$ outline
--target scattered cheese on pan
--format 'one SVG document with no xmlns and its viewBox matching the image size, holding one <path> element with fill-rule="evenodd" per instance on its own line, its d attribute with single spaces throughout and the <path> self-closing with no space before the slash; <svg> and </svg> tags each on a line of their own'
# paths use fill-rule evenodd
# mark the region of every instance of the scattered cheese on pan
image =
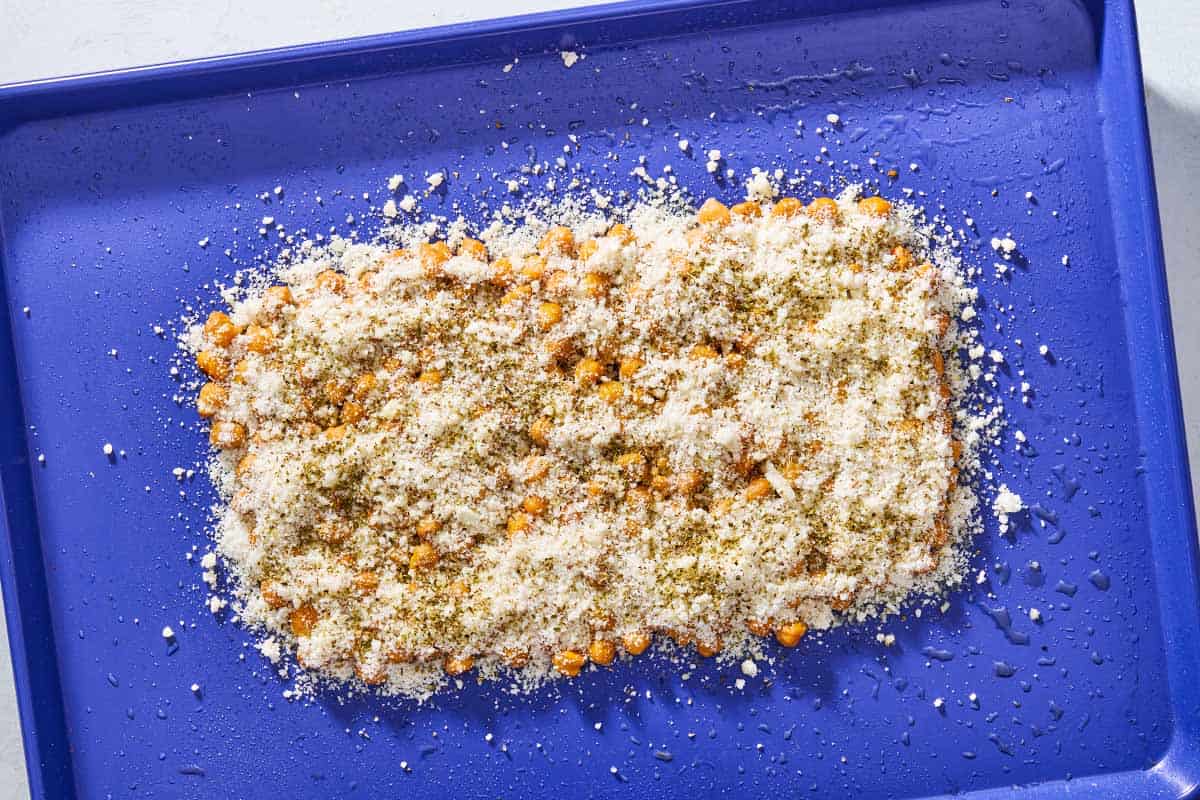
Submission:
<svg viewBox="0 0 1200 800">
<path fill-rule="evenodd" d="M 806 202 L 761 191 L 730 208 L 712 199 L 688 214 L 649 204 L 634 206 L 619 224 L 595 215 L 563 225 L 492 226 L 477 240 L 454 228 L 447 241 L 312 246 L 236 294 L 185 337 L 208 381 L 195 398 L 217 451 L 209 471 L 225 499 L 215 533 L 219 554 L 237 590 L 239 618 L 269 636 L 258 649 L 274 661 L 289 647 L 307 672 L 336 682 L 359 681 L 387 692 L 422 698 L 466 672 L 538 681 L 640 654 L 657 638 L 741 662 L 765 635 L 794 648 L 809 630 L 896 611 L 911 595 L 935 593 L 961 579 L 965 538 L 975 526 L 975 495 L 958 477 L 979 441 L 968 379 L 958 362 L 959 323 L 974 297 L 951 257 L 934 247 L 914 208 L 851 193 Z M 201 561 L 211 585 L 215 555 Z"/>
</svg>

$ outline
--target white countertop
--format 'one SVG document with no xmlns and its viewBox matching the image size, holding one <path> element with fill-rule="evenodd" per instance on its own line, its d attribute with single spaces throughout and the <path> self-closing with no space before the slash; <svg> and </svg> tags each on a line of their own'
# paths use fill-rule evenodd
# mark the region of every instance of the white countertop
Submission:
<svg viewBox="0 0 1200 800">
<path fill-rule="evenodd" d="M 0 0 L 0 83 L 163 62 L 485 18 L 501 10 L 506 15 L 588 4 L 577 0 L 510 0 L 502 5 L 475 0 L 449 0 L 425 5 L 382 0 L 362 0 L 346 4 L 312 0 L 267 0 L 246 4 L 183 0 L 169 3 L 150 0 L 96 0 L 84 4 L 62 0 Z M 1200 303 L 1200 270 L 1194 262 L 1200 251 L 1200 59 L 1195 42 L 1200 38 L 1200 4 L 1189 0 L 1136 0 L 1159 200 L 1163 226 L 1176 343 L 1191 462 L 1200 467 L 1200 315 L 1193 311 Z M 0 624 L 0 800 L 23 800 L 29 797 L 4 625 Z M 1193 489 L 1200 496 L 1200 468 L 1193 469 Z"/>
</svg>

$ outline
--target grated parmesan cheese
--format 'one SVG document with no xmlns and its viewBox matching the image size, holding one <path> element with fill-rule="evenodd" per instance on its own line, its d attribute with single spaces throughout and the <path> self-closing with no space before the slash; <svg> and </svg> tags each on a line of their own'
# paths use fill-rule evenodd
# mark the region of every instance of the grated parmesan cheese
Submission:
<svg viewBox="0 0 1200 800">
<path fill-rule="evenodd" d="M 449 243 L 428 243 L 429 227 L 391 232 L 404 241 L 307 245 L 261 280 L 226 298 L 231 308 L 189 331 L 184 346 L 226 367 L 198 396 L 219 452 L 208 469 L 224 498 L 215 532 L 217 551 L 236 588 L 241 621 L 267 634 L 257 649 L 273 663 L 292 650 L 305 671 L 335 682 L 357 681 L 421 699 L 470 668 L 489 678 L 518 671 L 528 683 L 644 650 L 654 632 L 739 661 L 756 650 L 747 625 L 794 646 L 805 631 L 897 611 L 911 595 L 936 593 L 961 579 L 966 537 L 977 527 L 975 494 L 953 476 L 971 468 L 981 423 L 965 408 L 971 381 L 955 357 L 975 294 L 908 205 L 857 204 L 854 187 L 806 213 L 790 197 L 754 216 L 707 203 L 698 215 L 648 203 L 629 208 L 622 228 L 603 216 L 574 218 L 569 229 L 527 215 L 515 228 L 494 224 L 474 241 L 452 226 Z M 766 172 L 754 172 L 750 195 L 766 202 L 775 194 Z M 205 581 L 215 587 L 215 553 L 201 557 Z"/>
</svg>

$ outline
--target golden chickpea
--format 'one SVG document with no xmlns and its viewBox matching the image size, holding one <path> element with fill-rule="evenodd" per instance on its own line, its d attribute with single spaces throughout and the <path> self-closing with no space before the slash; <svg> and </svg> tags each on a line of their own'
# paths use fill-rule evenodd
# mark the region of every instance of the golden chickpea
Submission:
<svg viewBox="0 0 1200 800">
<path fill-rule="evenodd" d="M 696 646 L 697 653 L 702 657 L 711 658 L 720 652 L 723 644 L 719 636 L 715 639 L 706 641 L 697 641 Z"/>
<path fill-rule="evenodd" d="M 602 365 L 596 360 L 591 358 L 584 358 L 577 365 L 575 371 L 575 377 L 578 384 L 582 386 L 587 386 L 595 384 L 603 374 L 604 370 Z"/>
<path fill-rule="evenodd" d="M 203 327 L 206 337 L 215 345 L 219 347 L 227 347 L 238 333 L 239 329 L 225 313 L 218 311 L 214 311 L 208 317 Z"/>
<path fill-rule="evenodd" d="M 785 197 L 777 201 L 772 208 L 771 213 L 772 217 L 795 217 L 802 213 L 804 209 L 804 205 L 798 198 L 792 197 Z"/>
<path fill-rule="evenodd" d="M 274 584 L 268 581 L 262 581 L 260 584 L 260 593 L 268 606 L 272 609 L 280 609 L 287 603 L 278 592 Z"/>
<path fill-rule="evenodd" d="M 409 567 L 411 571 L 425 570 L 434 568 L 438 561 L 438 555 L 433 546 L 425 542 L 414 545 L 409 561 Z"/>
<path fill-rule="evenodd" d="M 644 477 L 647 469 L 647 463 L 643 454 L 639 451 L 629 451 L 618 456 L 615 460 L 616 465 L 634 479 L 640 479 Z"/>
<path fill-rule="evenodd" d="M 197 410 L 199 415 L 203 417 L 211 417 L 227 404 L 228 394 L 223 385 L 209 381 L 201 387 L 197 399 Z"/>
<path fill-rule="evenodd" d="M 374 571 L 368 570 L 364 570 L 356 575 L 353 581 L 353 584 L 356 590 L 365 594 L 373 593 L 379 587 L 380 581 L 378 576 Z"/>
<path fill-rule="evenodd" d="M 436 274 L 451 256 L 449 247 L 445 241 L 440 241 L 431 243 L 421 243 L 418 247 L 419 258 L 424 272 L 431 274 Z"/>
<path fill-rule="evenodd" d="M 511 514 L 508 519 L 506 525 L 507 534 L 510 538 L 527 532 L 531 526 L 531 520 L 529 514 L 522 511 L 518 511 Z"/>
<path fill-rule="evenodd" d="M 548 501 L 543 497 L 536 495 L 529 495 L 523 500 L 522 505 L 523 511 L 533 516 L 541 516 L 548 508 Z"/>
<path fill-rule="evenodd" d="M 212 423 L 210 430 L 210 444 L 221 449 L 238 449 L 245 445 L 246 430 L 241 424 L 234 422 L 217 421 Z"/>
<path fill-rule="evenodd" d="M 554 302 L 546 301 L 539 304 L 537 313 L 538 323 L 543 330 L 547 330 L 562 321 L 563 313 L 561 305 Z"/>
<path fill-rule="evenodd" d="M 542 288 L 547 292 L 554 293 L 563 286 L 569 276 L 568 272 L 557 268 L 546 275 L 542 282 Z"/>
<path fill-rule="evenodd" d="M 268 304 L 277 307 L 294 304 L 294 299 L 290 287 L 283 285 L 268 287 L 263 297 L 268 301 Z"/>
<path fill-rule="evenodd" d="M 431 388 L 435 387 L 441 383 L 443 379 L 443 373 L 437 369 L 425 369 L 420 375 L 417 380 L 424 388 Z"/>
<path fill-rule="evenodd" d="M 757 636 L 764 637 L 771 635 L 771 626 L 770 622 L 753 619 L 748 619 L 745 624 L 748 631 Z"/>
<path fill-rule="evenodd" d="M 840 213 L 836 200 L 826 197 L 817 197 L 809 205 L 807 209 L 808 215 L 814 219 L 824 222 L 833 223 L 838 220 Z"/>
<path fill-rule="evenodd" d="M 373 282 L 375 277 L 379 271 L 372 269 L 363 269 L 358 275 L 356 281 L 358 288 L 364 292 L 370 293 L 373 292 Z"/>
<path fill-rule="evenodd" d="M 257 456 L 253 453 L 246 453 L 238 462 L 235 469 L 235 474 L 240 477 L 245 475 L 250 470 L 257 459 Z"/>
<path fill-rule="evenodd" d="M 337 425 L 327 428 L 323 433 L 323 437 L 328 441 L 338 441 L 343 440 L 347 432 L 347 429 L 345 425 Z"/>
<path fill-rule="evenodd" d="M 553 425 L 548 417 L 541 417 L 533 422 L 529 429 L 529 438 L 536 444 L 543 447 L 548 446 L 548 437 Z"/>
<path fill-rule="evenodd" d="M 371 392 L 377 384 L 377 380 L 374 372 L 365 372 L 356 379 L 352 391 L 354 397 L 360 401 L 364 400 Z"/>
<path fill-rule="evenodd" d="M 211 378 L 215 380 L 223 380 L 228 376 L 229 368 L 226 360 L 213 350 L 201 350 L 196 357 L 196 361 L 198 368 Z"/>
<path fill-rule="evenodd" d="M 532 255 L 523 260 L 520 272 L 522 276 L 528 281 L 539 281 L 545 273 L 547 265 L 547 261 L 545 257 L 541 255 Z"/>
<path fill-rule="evenodd" d="M 261 354 L 271 351 L 274 347 L 274 336 L 270 329 L 256 324 L 252 324 L 247 327 L 245 334 L 246 339 L 245 344 L 247 350 Z"/>
<path fill-rule="evenodd" d="M 482 262 L 486 262 L 488 258 L 488 254 L 486 246 L 481 241 L 468 237 L 461 240 L 458 246 L 458 254 L 468 256 Z"/>
<path fill-rule="evenodd" d="M 296 637 L 306 637 L 310 635 L 318 621 L 318 613 L 311 605 L 305 604 L 292 611 L 289 616 L 289 621 L 292 632 Z"/>
<path fill-rule="evenodd" d="M 652 638 L 648 633 L 642 632 L 628 633 L 621 637 L 622 645 L 626 652 L 632 656 L 636 656 L 641 654 L 646 651 L 652 642 Z"/>
<path fill-rule="evenodd" d="M 318 274 L 314 280 L 314 285 L 317 290 L 335 293 L 342 293 L 345 288 L 345 279 L 342 274 L 332 270 L 325 270 Z"/>
<path fill-rule="evenodd" d="M 771 483 L 765 478 L 760 478 L 753 479 L 747 488 L 745 495 L 747 500 L 760 500 L 770 496 L 773 490 Z"/>
<path fill-rule="evenodd" d="M 705 477 L 704 473 L 698 470 L 693 470 L 682 473 L 677 480 L 677 484 L 679 493 L 685 496 L 689 496 L 693 495 L 702 489 L 705 482 Z"/>
<path fill-rule="evenodd" d="M 801 621 L 797 621 L 780 625 L 775 632 L 775 638 L 782 646 L 790 648 L 796 646 L 807 631 L 807 625 Z"/>
<path fill-rule="evenodd" d="M 474 656 L 466 655 L 464 656 L 454 656 L 448 657 L 444 660 L 443 665 L 445 671 L 448 675 L 455 676 L 461 675 L 471 670 L 474 665 Z"/>
<path fill-rule="evenodd" d="M 731 212 L 746 219 L 756 218 L 761 216 L 762 212 L 761 206 L 757 202 L 751 201 L 738 203 L 731 207 Z"/>
<path fill-rule="evenodd" d="M 915 265 L 915 260 L 911 252 L 903 246 L 899 245 L 892 249 L 893 261 L 890 269 L 902 271 L 910 269 Z"/>
<path fill-rule="evenodd" d="M 885 217 L 890 213 L 891 207 L 890 202 L 883 198 L 878 196 L 872 196 L 860 200 L 857 205 L 858 209 L 866 215 L 878 217 Z"/>
<path fill-rule="evenodd" d="M 501 257 L 492 262 L 491 266 L 492 270 L 490 281 L 493 285 L 500 286 L 505 286 L 511 283 L 513 278 L 513 266 L 510 260 L 505 257 Z"/>
<path fill-rule="evenodd" d="M 526 482 L 532 483 L 542 480 L 548 475 L 551 465 L 549 459 L 535 456 L 531 456 L 526 461 L 524 465 Z"/>
<path fill-rule="evenodd" d="M 505 293 L 500 300 L 500 305 L 508 305 L 516 303 L 529 298 L 532 294 L 532 287 L 526 283 L 513 288 Z"/>
<path fill-rule="evenodd" d="M 717 499 L 712 502 L 709 509 L 709 513 L 715 518 L 719 518 L 724 516 L 732 510 L 734 503 L 734 499 L 726 497 Z"/>
<path fill-rule="evenodd" d="M 595 663 L 605 666 L 611 665 L 615 659 L 616 653 L 616 647 L 614 643 L 608 640 L 604 640 L 598 639 L 591 642 L 588 647 L 588 658 Z"/>
<path fill-rule="evenodd" d="M 329 403 L 340 406 L 348 398 L 349 390 L 345 383 L 331 379 L 326 381 L 322 388 L 322 392 Z"/>
<path fill-rule="evenodd" d="M 440 522 L 431 516 L 426 516 L 417 522 L 416 528 L 416 532 L 419 538 L 423 540 L 427 540 L 433 537 L 440 530 L 441 526 Z"/>
<path fill-rule="evenodd" d="M 348 401 L 341 407 L 340 420 L 343 425 L 352 425 L 364 419 L 366 415 L 365 409 L 359 403 L 352 401 Z"/>
<path fill-rule="evenodd" d="M 588 239 L 578 244 L 576 256 L 580 261 L 585 262 L 597 252 L 599 245 L 597 239 Z"/>
<path fill-rule="evenodd" d="M 624 394 L 624 388 L 621 382 L 617 381 L 609 381 L 600 385 L 597 390 L 598 395 L 602 401 L 612 404 L 618 402 Z"/>
<path fill-rule="evenodd" d="M 622 358 L 619 363 L 619 376 L 622 381 L 627 381 L 633 378 L 636 373 L 643 367 L 645 362 L 641 359 L 635 356 L 631 356 Z"/>
<path fill-rule="evenodd" d="M 707 344 L 698 344 L 691 349 L 689 356 L 693 359 L 711 359 L 716 358 L 720 355 L 715 348 Z"/>
<path fill-rule="evenodd" d="M 634 243 L 636 238 L 632 230 L 627 226 L 618 222 L 612 226 L 608 231 L 606 236 L 618 239 L 622 244 L 627 245 Z"/>
<path fill-rule="evenodd" d="M 251 366 L 247 360 L 240 360 L 235 366 L 233 372 L 233 380 L 238 383 L 245 383 Z"/>
<path fill-rule="evenodd" d="M 526 651 L 514 648 L 504 648 L 501 653 L 501 658 L 508 667 L 515 669 L 519 669 L 528 665 L 529 661 L 529 655 Z"/>
<path fill-rule="evenodd" d="M 355 675 L 367 686 L 375 686 L 380 685 L 386 681 L 387 677 L 387 670 L 385 665 L 372 665 L 364 663 L 356 658 L 353 665 Z"/>
<path fill-rule="evenodd" d="M 538 249 L 543 256 L 549 256 L 557 254 L 569 256 L 573 254 L 575 243 L 574 235 L 570 228 L 563 226 L 553 226 L 546 233 L 539 242 Z"/>
<path fill-rule="evenodd" d="M 701 224 L 713 224 L 721 226 L 728 225 L 731 219 L 729 208 L 715 198 L 709 197 L 701 206 L 697 213 L 697 221 Z"/>
<path fill-rule="evenodd" d="M 603 298 L 607 293 L 609 289 L 610 279 L 606 274 L 599 272 L 592 271 L 586 273 L 581 280 L 581 287 L 585 294 L 595 299 Z"/>
<path fill-rule="evenodd" d="M 400 664 L 413 662 L 415 658 L 414 654 L 405 648 L 397 646 L 387 652 L 386 659 L 389 663 L 395 663 Z"/>
<path fill-rule="evenodd" d="M 573 650 L 564 650 L 555 654 L 552 658 L 553 665 L 559 672 L 568 677 L 577 677 L 585 664 L 587 659 L 583 654 Z"/>
</svg>

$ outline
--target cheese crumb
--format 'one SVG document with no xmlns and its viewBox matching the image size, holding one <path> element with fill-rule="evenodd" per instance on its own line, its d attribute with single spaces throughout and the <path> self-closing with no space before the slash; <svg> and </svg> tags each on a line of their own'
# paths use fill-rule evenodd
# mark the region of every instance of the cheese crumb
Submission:
<svg viewBox="0 0 1200 800">
<path fill-rule="evenodd" d="M 1011 492 L 1005 484 L 1002 484 L 992 505 L 992 509 L 1000 525 L 1001 533 L 1006 533 L 1008 529 L 1009 515 L 1022 511 L 1025 507 L 1020 495 Z"/>
</svg>

